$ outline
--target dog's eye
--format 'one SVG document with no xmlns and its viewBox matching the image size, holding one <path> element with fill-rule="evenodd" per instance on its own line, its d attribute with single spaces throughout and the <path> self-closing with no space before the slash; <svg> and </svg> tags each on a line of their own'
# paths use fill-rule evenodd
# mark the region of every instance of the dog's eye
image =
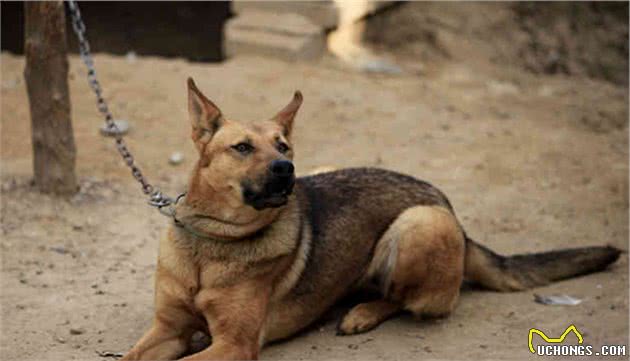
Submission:
<svg viewBox="0 0 630 361">
<path fill-rule="evenodd" d="M 288 145 L 284 143 L 279 143 L 277 146 L 277 150 L 281 153 L 285 153 L 290 150 L 289 149 Z"/>
<path fill-rule="evenodd" d="M 251 144 L 247 143 L 239 143 L 231 147 L 241 154 L 247 154 L 251 153 L 254 149 L 254 148 Z"/>
</svg>

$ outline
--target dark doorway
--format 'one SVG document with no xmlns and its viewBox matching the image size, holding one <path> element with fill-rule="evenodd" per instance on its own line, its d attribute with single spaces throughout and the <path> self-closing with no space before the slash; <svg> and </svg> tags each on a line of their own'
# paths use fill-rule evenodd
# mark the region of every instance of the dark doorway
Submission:
<svg viewBox="0 0 630 361">
<path fill-rule="evenodd" d="M 103 52 L 115 54 L 126 54 L 132 51 L 139 55 L 152 55 L 170 57 L 182 57 L 195 61 L 223 61 L 223 25 L 230 16 L 230 2 L 189 2 L 185 1 L 171 2 L 83 2 L 79 4 L 87 30 L 87 34 L 94 52 Z M 24 3 L 15 1 L 1 1 L 1 49 L 18 54 L 23 54 L 23 38 L 24 34 L 23 13 Z M 69 50 L 77 52 L 76 39 L 67 17 Z"/>
</svg>

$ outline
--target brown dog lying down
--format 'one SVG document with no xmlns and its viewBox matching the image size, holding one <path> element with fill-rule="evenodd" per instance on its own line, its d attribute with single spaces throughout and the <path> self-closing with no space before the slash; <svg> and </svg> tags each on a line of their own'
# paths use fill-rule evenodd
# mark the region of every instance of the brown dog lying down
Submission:
<svg viewBox="0 0 630 361">
<path fill-rule="evenodd" d="M 341 170 L 295 179 L 291 135 L 294 118 L 302 102 L 302 95 L 297 91 L 292 101 L 272 119 L 248 124 L 226 119 L 218 108 L 199 91 L 190 78 L 188 88 L 192 139 L 199 153 L 199 158 L 191 174 L 187 196 L 177 206 L 175 220 L 160 244 L 155 287 L 155 317 L 152 327 L 122 360 L 158 360 L 175 359 L 186 353 L 191 335 L 198 330 L 212 334 L 213 343 L 209 348 L 185 358 L 189 360 L 256 359 L 264 343 L 291 336 L 311 323 L 348 292 L 370 286 L 377 286 L 382 296 L 379 300 L 358 304 L 343 317 L 338 328 L 340 334 L 352 334 L 368 331 L 402 309 L 417 315 L 446 316 L 455 308 L 463 279 L 496 291 L 517 291 L 604 269 L 618 258 L 620 251 L 612 247 L 592 247 L 504 257 L 476 243 L 467 236 L 446 197 L 432 185 L 408 176 L 384 170 L 363 168 Z"/>
</svg>

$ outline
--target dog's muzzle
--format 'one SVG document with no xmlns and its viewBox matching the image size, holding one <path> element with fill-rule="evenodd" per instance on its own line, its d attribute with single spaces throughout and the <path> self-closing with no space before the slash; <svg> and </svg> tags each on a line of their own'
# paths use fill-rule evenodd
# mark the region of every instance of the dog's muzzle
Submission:
<svg viewBox="0 0 630 361">
<path fill-rule="evenodd" d="M 294 166 L 290 161 L 284 160 L 273 160 L 269 167 L 269 175 L 258 192 L 249 184 L 243 184 L 243 198 L 246 204 L 250 205 L 257 210 L 261 210 L 267 208 L 274 208 L 282 206 L 286 204 L 288 200 L 288 196 L 292 193 L 293 187 L 295 183 Z"/>
</svg>

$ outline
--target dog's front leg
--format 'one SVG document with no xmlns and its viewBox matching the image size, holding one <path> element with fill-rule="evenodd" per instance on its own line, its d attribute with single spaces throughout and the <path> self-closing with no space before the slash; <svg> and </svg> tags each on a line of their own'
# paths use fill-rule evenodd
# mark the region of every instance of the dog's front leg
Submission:
<svg viewBox="0 0 630 361">
<path fill-rule="evenodd" d="M 143 360 L 174 360 L 186 352 L 189 340 L 194 330 L 192 326 L 195 321 L 193 317 L 180 306 L 173 304 L 167 304 L 165 305 L 160 305 L 157 309 L 155 318 L 152 326 L 127 354 L 120 361 Z"/>
<path fill-rule="evenodd" d="M 155 323 L 126 355 L 119 361 L 144 360 L 173 360 L 186 351 L 186 341 L 177 334 L 171 329 L 160 323 Z"/>
<path fill-rule="evenodd" d="M 270 286 L 255 282 L 228 288 L 203 290 L 198 296 L 196 303 L 202 311 L 208 322 L 213 341 L 211 346 L 200 352 L 189 356 L 181 360 L 188 361 L 213 360 L 257 360 L 260 347 L 261 331 L 265 320 L 270 292 Z"/>
</svg>

